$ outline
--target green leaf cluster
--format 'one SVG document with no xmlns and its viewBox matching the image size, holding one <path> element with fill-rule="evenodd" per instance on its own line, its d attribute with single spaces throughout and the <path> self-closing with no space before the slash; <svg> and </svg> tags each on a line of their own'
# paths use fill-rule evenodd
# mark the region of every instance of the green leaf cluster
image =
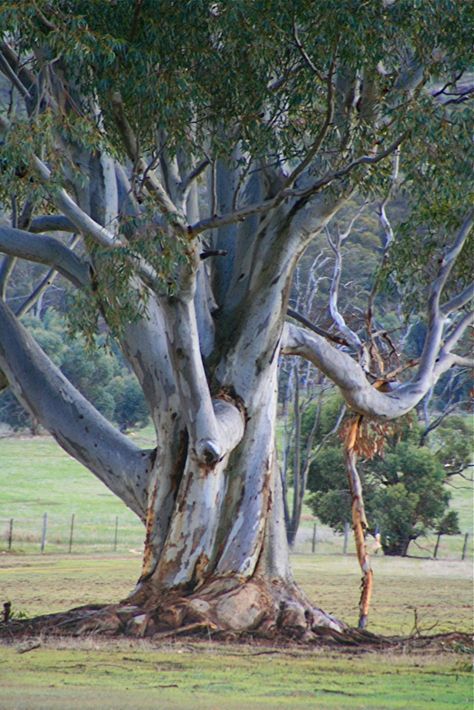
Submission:
<svg viewBox="0 0 474 710">
<path fill-rule="evenodd" d="M 452 457 L 452 448 L 420 446 L 421 427 L 410 419 L 404 419 L 398 428 L 388 435 L 384 455 L 359 462 L 358 469 L 363 485 L 365 506 L 369 522 L 369 533 L 380 529 L 383 549 L 386 554 L 405 555 L 410 543 L 430 530 L 440 530 L 445 534 L 458 532 L 456 512 L 448 510 L 450 495 L 445 485 Z M 321 521 L 340 532 L 351 518 L 351 498 L 346 475 L 343 447 L 337 438 L 333 437 L 318 451 L 310 468 L 308 483 L 310 506 Z M 454 420 L 450 425 L 447 417 L 444 436 L 449 442 L 449 434 L 454 435 L 458 442 L 462 441 L 462 450 L 467 456 L 460 455 L 465 463 L 470 455 L 471 438 L 467 431 L 469 424 L 464 424 L 464 436 L 458 428 Z M 324 419 L 329 432 L 333 418 L 331 411 L 334 405 L 330 402 Z M 443 442 L 443 435 L 440 431 L 439 436 Z"/>
</svg>

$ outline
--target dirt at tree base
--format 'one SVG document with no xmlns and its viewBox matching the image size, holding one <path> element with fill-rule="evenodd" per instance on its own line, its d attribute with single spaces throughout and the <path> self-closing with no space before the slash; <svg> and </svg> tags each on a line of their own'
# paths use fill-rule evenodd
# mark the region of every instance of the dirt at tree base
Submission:
<svg viewBox="0 0 474 710">
<path fill-rule="evenodd" d="M 211 621 L 203 619 L 192 621 L 188 618 L 180 623 L 183 614 L 169 607 L 167 621 L 158 611 L 150 612 L 131 604 L 115 604 L 111 605 L 86 605 L 63 612 L 39 616 L 29 619 L 10 619 L 6 622 L 0 622 L 0 643 L 8 643 L 65 637 L 115 639 L 125 638 L 146 639 L 152 642 L 186 640 L 210 642 L 237 643 L 276 647 L 284 649 L 295 647 L 310 649 L 323 648 L 346 652 L 435 652 L 474 653 L 474 637 L 470 634 L 456 631 L 431 635 L 416 634 L 408 636 L 385 636 L 349 627 L 341 631 L 325 627 L 312 626 L 306 629 L 267 623 L 260 629 L 239 632 L 217 628 Z"/>
</svg>

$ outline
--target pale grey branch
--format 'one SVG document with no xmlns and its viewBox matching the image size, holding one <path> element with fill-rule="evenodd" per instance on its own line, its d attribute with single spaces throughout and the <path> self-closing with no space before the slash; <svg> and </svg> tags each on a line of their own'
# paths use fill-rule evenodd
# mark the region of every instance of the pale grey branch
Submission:
<svg viewBox="0 0 474 710">
<path fill-rule="evenodd" d="M 152 452 L 140 450 L 130 439 L 120 433 L 78 392 L 50 360 L 5 304 L 0 301 L 0 368 L 5 374 L 15 394 L 33 415 L 37 417 L 63 448 L 77 460 L 87 467 L 99 478 L 141 518 L 146 516 L 148 474 L 155 458 Z"/>
<path fill-rule="evenodd" d="M 42 215 L 32 219 L 28 229 L 29 232 L 35 233 L 39 233 L 52 231 L 71 232 L 77 231 L 73 222 L 63 215 Z"/>
<path fill-rule="evenodd" d="M 83 287 L 89 283 L 89 265 L 82 260 L 67 247 L 57 239 L 44 235 L 33 235 L 27 232 L 0 224 L 0 251 L 8 255 L 52 266 L 76 286 Z"/>
</svg>

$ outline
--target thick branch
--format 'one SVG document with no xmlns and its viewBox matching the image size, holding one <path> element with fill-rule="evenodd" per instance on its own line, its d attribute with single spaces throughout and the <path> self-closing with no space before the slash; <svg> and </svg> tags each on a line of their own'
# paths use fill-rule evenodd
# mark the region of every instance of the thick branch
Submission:
<svg viewBox="0 0 474 710">
<path fill-rule="evenodd" d="M 243 415 L 236 406 L 226 401 L 212 400 L 200 351 L 198 330 L 193 302 L 176 300 L 164 306 L 168 327 L 167 334 L 174 363 L 175 375 L 179 391 L 181 410 L 187 426 L 192 448 L 199 462 L 207 466 L 215 465 L 238 444 L 244 433 Z"/>
<path fill-rule="evenodd" d="M 147 498 L 147 479 L 154 457 L 154 453 L 142 451 L 129 439 L 114 428 L 71 384 L 45 354 L 4 303 L 0 301 L 0 368 L 5 374 L 16 396 L 53 436 L 64 449 L 77 460 L 88 468 L 141 518 L 145 517 Z"/>
<path fill-rule="evenodd" d="M 374 388 L 367 379 L 361 366 L 348 355 L 338 350 L 320 336 L 308 332 L 296 326 L 286 323 L 282 343 L 282 354 L 303 356 L 316 366 L 338 386 L 347 404 L 356 412 L 372 417 L 386 419 L 393 419 L 408 413 L 425 395 L 441 374 L 454 363 L 453 356 L 447 356 L 432 373 L 428 380 L 421 382 L 418 376 L 413 383 L 404 384 L 389 392 L 383 393 Z"/>
<path fill-rule="evenodd" d="M 44 215 L 33 218 L 27 230 L 33 233 L 39 233 L 52 231 L 71 232 L 76 231 L 76 227 L 68 218 L 63 215 Z"/>
<path fill-rule="evenodd" d="M 468 286 L 461 292 L 452 298 L 441 306 L 441 313 L 446 316 L 459 309 L 466 305 L 470 300 L 474 298 L 474 282 Z"/>
<path fill-rule="evenodd" d="M 68 248 L 58 240 L 44 235 L 33 235 L 22 230 L 0 225 L 0 251 L 6 254 L 53 267 L 76 286 L 83 287 L 89 283 L 89 266 Z"/>
<path fill-rule="evenodd" d="M 46 187 L 50 188 L 52 199 L 56 205 L 80 232 L 90 237 L 99 244 L 108 248 L 120 245 L 120 241 L 116 238 L 114 234 L 91 218 L 87 213 L 83 211 L 65 190 L 50 184 L 52 175 L 50 170 L 42 160 L 35 156 L 33 159 L 33 165 Z"/>
<path fill-rule="evenodd" d="M 440 306 L 440 301 L 444 287 L 456 260 L 460 253 L 474 224 L 474 210 L 465 219 L 458 233 L 454 243 L 443 258 L 437 277 L 432 284 L 429 301 L 428 322 L 428 331 L 421 357 L 418 377 L 423 386 L 430 379 L 437 360 L 442 338 L 445 321 L 445 316 Z"/>
</svg>

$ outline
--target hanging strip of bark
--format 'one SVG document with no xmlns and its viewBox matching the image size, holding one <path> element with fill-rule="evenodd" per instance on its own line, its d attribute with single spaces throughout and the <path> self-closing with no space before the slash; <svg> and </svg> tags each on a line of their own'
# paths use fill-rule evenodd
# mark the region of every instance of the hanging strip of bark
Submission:
<svg viewBox="0 0 474 710">
<path fill-rule="evenodd" d="M 358 627 L 364 629 L 367 623 L 373 584 L 373 574 L 365 540 L 365 535 L 367 528 L 367 523 L 360 479 L 357 469 L 357 461 L 356 444 L 362 421 L 362 416 L 357 416 L 348 431 L 345 444 L 346 469 L 352 500 L 352 520 L 358 560 L 363 574 L 361 592 L 359 603 L 359 614 Z"/>
</svg>

